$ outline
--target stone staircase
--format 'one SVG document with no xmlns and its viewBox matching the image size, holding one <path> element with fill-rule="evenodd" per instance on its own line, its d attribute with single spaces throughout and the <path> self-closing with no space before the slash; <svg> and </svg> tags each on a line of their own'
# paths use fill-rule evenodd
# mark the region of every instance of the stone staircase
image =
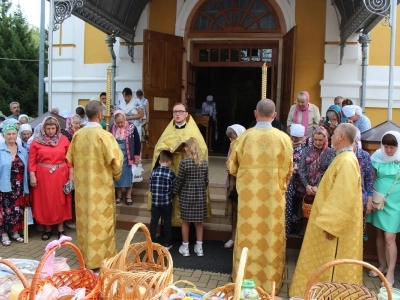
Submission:
<svg viewBox="0 0 400 300">
<path fill-rule="evenodd" d="M 209 186 L 212 216 L 204 222 L 204 240 L 219 240 L 223 241 L 229 239 L 231 234 L 231 228 L 229 219 L 225 215 L 226 194 L 224 185 L 211 183 Z M 121 204 L 117 205 L 117 228 L 120 229 L 130 230 L 135 223 L 141 222 L 149 226 L 150 222 L 151 213 L 147 208 L 147 202 L 149 183 L 149 179 L 144 179 L 142 182 L 134 184 L 132 192 L 133 205 L 127 206 L 124 201 Z M 143 177 L 148 178 L 147 171 Z"/>
</svg>

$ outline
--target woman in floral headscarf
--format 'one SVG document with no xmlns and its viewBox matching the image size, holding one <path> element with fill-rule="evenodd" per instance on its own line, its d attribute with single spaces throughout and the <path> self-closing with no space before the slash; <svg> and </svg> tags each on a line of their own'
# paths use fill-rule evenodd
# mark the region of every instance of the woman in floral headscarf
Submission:
<svg viewBox="0 0 400 300">
<path fill-rule="evenodd" d="M 23 229 L 24 219 L 24 209 L 27 202 L 27 196 L 29 192 L 27 177 L 27 164 L 28 156 L 25 149 L 17 145 L 16 141 L 17 137 L 17 130 L 15 126 L 10 124 L 3 127 L 5 141 L 0 142 L 0 225 L 1 241 L 4 246 L 9 246 L 11 243 L 8 233 L 12 239 L 20 243 L 25 240 L 19 235 L 18 230 Z"/>
<path fill-rule="evenodd" d="M 122 173 L 120 180 L 116 181 L 115 184 L 117 194 L 116 203 L 117 204 L 121 203 L 122 193 L 122 188 L 126 188 L 126 205 L 132 205 L 133 203 L 131 194 L 132 190 L 132 165 L 140 163 L 140 159 L 141 143 L 138 131 L 135 125 L 127 122 L 125 113 L 121 110 L 117 110 L 114 114 L 114 124 L 110 127 L 110 131 L 116 139 L 123 154 L 124 158 Z"/>
<path fill-rule="evenodd" d="M 313 131 L 317 128 L 321 118 L 320 113 L 318 107 L 310 103 L 310 97 L 308 91 L 303 91 L 298 94 L 297 99 L 297 103 L 291 106 L 288 116 L 287 122 L 288 132 L 290 127 L 292 123 L 303 125 L 306 129 L 306 136 L 311 138 Z"/>
<path fill-rule="evenodd" d="M 320 126 L 313 133 L 311 141 L 312 144 L 303 150 L 299 163 L 298 173 L 300 180 L 300 184 L 295 195 L 300 198 L 306 196 L 305 201 L 312 205 L 312 203 L 323 175 L 333 160 L 335 155 L 335 150 L 328 147 L 328 141 L 329 135 L 324 127 Z M 304 226 L 307 222 L 303 222 Z"/>
<path fill-rule="evenodd" d="M 49 240 L 52 234 L 51 225 L 57 225 L 59 238 L 65 234 L 63 222 L 72 218 L 71 203 L 71 193 L 67 194 L 63 193 L 63 187 L 69 180 L 73 182 L 73 169 L 66 159 L 69 143 L 68 139 L 60 133 L 60 127 L 58 121 L 53 117 L 47 117 L 43 121 L 40 131 L 34 135 L 34 140 L 31 145 L 29 153 L 29 168 L 32 199 L 33 215 L 37 222 L 45 226 L 44 232 L 42 236 L 42 240 Z"/>
</svg>

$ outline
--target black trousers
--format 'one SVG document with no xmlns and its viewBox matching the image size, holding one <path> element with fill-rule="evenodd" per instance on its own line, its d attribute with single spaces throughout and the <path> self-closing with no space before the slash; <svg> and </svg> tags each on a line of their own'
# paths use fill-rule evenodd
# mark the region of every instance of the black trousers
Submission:
<svg viewBox="0 0 400 300">
<path fill-rule="evenodd" d="M 172 243 L 172 228 L 171 224 L 172 214 L 172 203 L 168 204 L 170 205 L 164 206 L 156 206 L 152 205 L 151 212 L 150 232 L 152 240 L 154 241 L 156 240 L 156 236 L 157 228 L 159 221 L 159 220 L 162 215 L 164 222 L 164 245 L 171 245 Z"/>
</svg>

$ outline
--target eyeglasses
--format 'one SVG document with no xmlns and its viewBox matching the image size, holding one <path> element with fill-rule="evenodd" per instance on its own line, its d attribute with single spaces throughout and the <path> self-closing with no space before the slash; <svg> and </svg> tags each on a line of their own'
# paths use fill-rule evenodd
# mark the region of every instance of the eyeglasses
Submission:
<svg viewBox="0 0 400 300">
<path fill-rule="evenodd" d="M 173 111 L 173 114 L 176 115 L 181 115 L 187 111 L 178 110 L 180 111 Z"/>
</svg>

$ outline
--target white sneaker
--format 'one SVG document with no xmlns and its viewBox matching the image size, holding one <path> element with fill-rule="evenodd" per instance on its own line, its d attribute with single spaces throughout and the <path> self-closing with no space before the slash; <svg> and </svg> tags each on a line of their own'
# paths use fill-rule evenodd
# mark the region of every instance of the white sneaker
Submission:
<svg viewBox="0 0 400 300">
<path fill-rule="evenodd" d="M 190 256 L 189 248 L 188 247 L 184 247 L 182 244 L 179 249 L 179 253 L 180 253 L 184 256 Z"/>
<path fill-rule="evenodd" d="M 198 256 L 204 256 L 203 250 L 201 245 L 197 244 L 194 246 L 194 251 L 197 255 Z"/>
</svg>

